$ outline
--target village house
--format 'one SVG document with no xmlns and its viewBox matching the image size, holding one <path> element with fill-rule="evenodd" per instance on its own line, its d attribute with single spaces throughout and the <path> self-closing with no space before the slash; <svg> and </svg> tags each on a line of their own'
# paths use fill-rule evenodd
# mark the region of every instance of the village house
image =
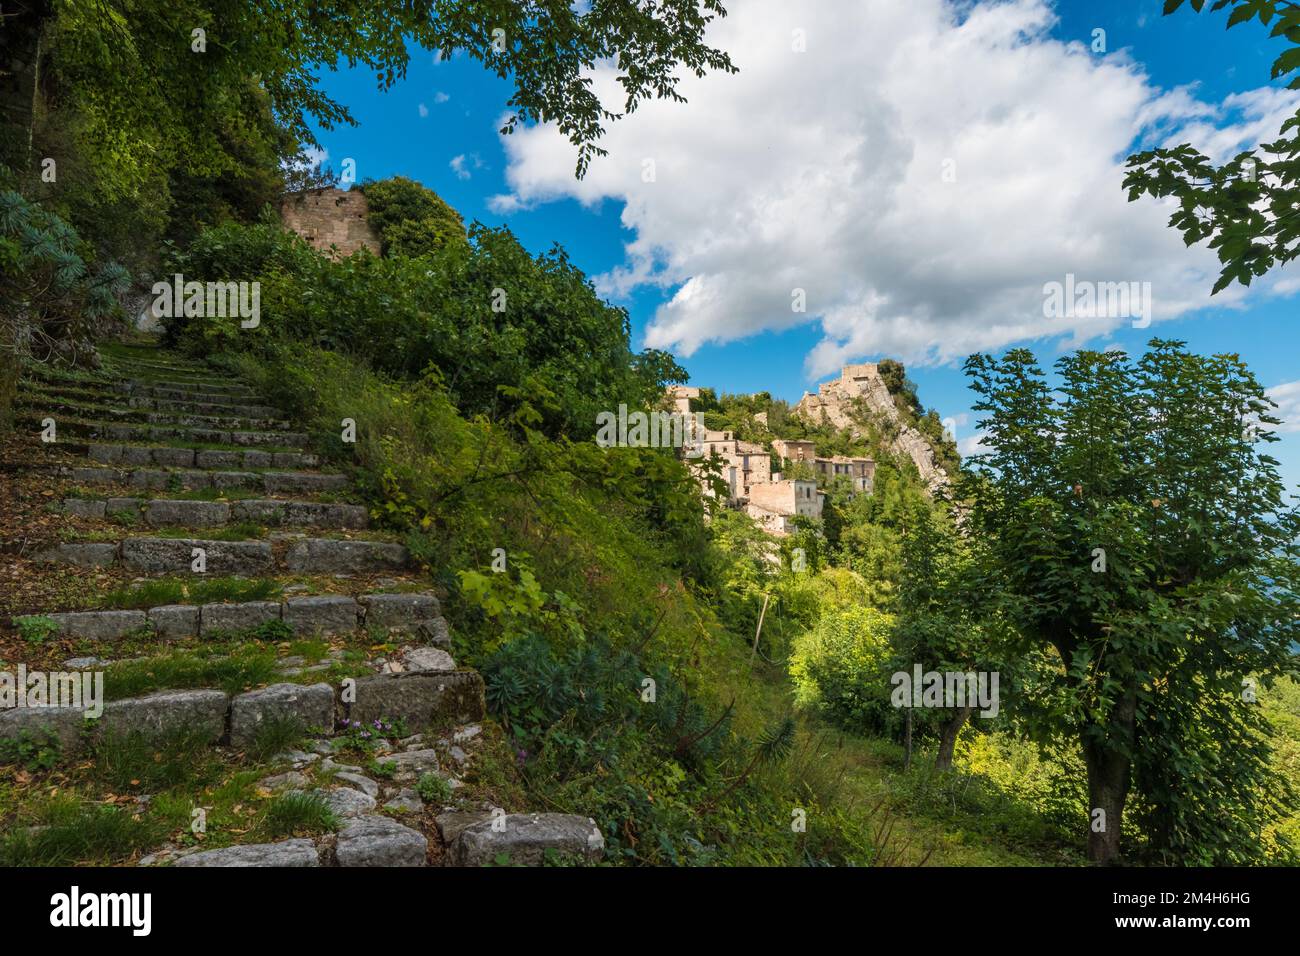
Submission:
<svg viewBox="0 0 1300 956">
<path fill-rule="evenodd" d="M 815 480 L 793 479 L 776 481 L 752 486 L 744 510 L 767 530 L 778 535 L 787 535 L 794 530 L 794 517 L 799 516 L 817 519 L 821 517 L 825 496 L 817 490 Z"/>
<path fill-rule="evenodd" d="M 937 460 L 933 446 L 927 437 L 904 418 L 880 372 L 879 363 L 863 363 L 843 366 L 840 379 L 821 383 L 816 394 L 806 392 L 793 411 L 796 416 L 810 423 L 825 423 L 859 437 L 864 433 L 859 417 L 863 411 L 893 424 L 894 437 L 889 440 L 888 449 L 899 457 L 912 460 L 931 495 L 939 494 L 950 485 L 951 480 L 942 464 Z"/>
<path fill-rule="evenodd" d="M 815 443 L 807 440 L 797 440 L 775 439 L 772 443 L 773 450 L 779 458 L 794 462 L 801 461 L 811 462 L 815 457 Z"/>
<path fill-rule="evenodd" d="M 705 429 L 699 440 L 704 459 L 716 454 L 724 459 L 723 475 L 730 489 L 730 497 L 734 502 L 747 497 L 751 485 L 767 483 L 771 481 L 770 457 L 766 449 L 760 444 L 737 440 L 732 431 L 714 431 Z"/>
<path fill-rule="evenodd" d="M 874 459 L 858 457 L 834 456 L 828 458 L 816 457 L 813 462 L 816 472 L 829 480 L 841 476 L 850 478 L 854 493 L 872 493 L 874 484 L 875 464 Z"/>
<path fill-rule="evenodd" d="M 772 442 L 772 449 L 780 458 L 793 463 L 803 462 L 811 465 L 816 474 L 828 480 L 842 476 L 850 479 L 855 493 L 872 493 L 876 463 L 871 458 L 839 456 L 823 457 L 816 456 L 814 441 L 777 439 Z"/>
</svg>

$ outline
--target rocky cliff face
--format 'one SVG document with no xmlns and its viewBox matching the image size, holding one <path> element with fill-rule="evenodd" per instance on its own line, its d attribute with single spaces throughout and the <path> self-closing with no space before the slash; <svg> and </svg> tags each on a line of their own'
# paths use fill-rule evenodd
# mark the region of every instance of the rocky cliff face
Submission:
<svg viewBox="0 0 1300 956">
<path fill-rule="evenodd" d="M 932 495 L 948 487 L 952 480 L 937 462 L 932 448 L 925 436 L 904 421 L 874 363 L 844 366 L 840 379 L 821 384 L 818 393 L 806 393 L 795 408 L 795 413 L 812 422 L 826 421 L 836 428 L 847 429 L 856 435 L 863 434 L 863 428 L 853 417 L 855 400 L 861 399 L 873 413 L 897 425 L 897 434 L 890 444 L 891 450 L 910 459 L 914 462 L 927 489 Z"/>
</svg>

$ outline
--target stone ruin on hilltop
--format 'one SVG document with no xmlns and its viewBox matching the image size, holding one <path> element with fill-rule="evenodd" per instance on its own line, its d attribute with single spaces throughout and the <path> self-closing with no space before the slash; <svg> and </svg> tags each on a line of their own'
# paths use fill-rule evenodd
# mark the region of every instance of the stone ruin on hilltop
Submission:
<svg viewBox="0 0 1300 956">
<path fill-rule="evenodd" d="M 861 399 L 872 412 L 895 424 L 898 433 L 889 443 L 890 450 L 913 460 L 929 493 L 933 495 L 948 489 L 952 479 L 936 460 L 932 446 L 923 434 L 904 421 L 885 382 L 880 376 L 877 362 L 843 366 L 840 379 L 820 384 L 817 394 L 806 392 L 794 409 L 794 413 L 813 423 L 824 421 L 839 429 L 847 429 L 856 437 L 863 436 L 863 429 L 853 415 L 855 401 Z"/>
</svg>

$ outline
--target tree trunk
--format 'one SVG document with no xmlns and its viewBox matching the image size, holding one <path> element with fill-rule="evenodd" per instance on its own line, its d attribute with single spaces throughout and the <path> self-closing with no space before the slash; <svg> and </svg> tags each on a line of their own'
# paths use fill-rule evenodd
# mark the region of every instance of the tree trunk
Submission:
<svg viewBox="0 0 1300 956">
<path fill-rule="evenodd" d="M 937 770 L 947 770 L 951 769 L 955 744 L 961 728 L 965 725 L 974 707 L 967 706 L 955 710 L 952 717 L 942 725 L 941 730 L 938 753 L 935 766 Z"/>
<path fill-rule="evenodd" d="M 904 741 L 905 751 L 904 771 L 909 770 L 912 757 L 912 711 L 910 707 L 906 709 L 905 718 L 905 737 Z"/>
<path fill-rule="evenodd" d="M 1106 736 L 1102 740 L 1084 735 L 1082 746 L 1088 777 L 1089 801 L 1088 858 L 1092 863 L 1111 864 L 1119 862 L 1122 815 L 1130 788 L 1132 765 L 1130 757 L 1135 733 L 1136 691 L 1131 689 L 1123 698 L 1116 702 L 1105 730 Z M 1104 816 L 1098 816 L 1097 810 L 1103 811 Z"/>
<path fill-rule="evenodd" d="M 20 175 L 29 171 L 42 36 L 47 21 L 52 13 L 50 0 L 11 0 L 4 5 L 3 18 L 0 22 L 0 164 L 8 165 Z"/>
</svg>

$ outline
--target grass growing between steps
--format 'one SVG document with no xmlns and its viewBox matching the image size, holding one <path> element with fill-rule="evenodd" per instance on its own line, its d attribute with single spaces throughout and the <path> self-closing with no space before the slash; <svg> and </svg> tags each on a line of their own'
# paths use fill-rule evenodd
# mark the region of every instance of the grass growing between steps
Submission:
<svg viewBox="0 0 1300 956">
<path fill-rule="evenodd" d="M 303 793 L 290 793 L 277 796 L 270 801 L 265 811 L 264 827 L 273 838 L 288 837 L 327 832 L 338 828 L 339 820 L 320 795 Z"/>
<path fill-rule="evenodd" d="M 267 600 L 279 600 L 286 596 L 306 596 L 346 593 L 354 595 L 377 593 L 404 593 L 427 590 L 429 582 L 416 580 L 396 581 L 392 579 L 349 581 L 343 586 L 335 576 L 328 575 L 244 578 L 236 576 L 199 578 L 195 576 L 148 579 L 98 594 L 87 595 L 83 606 L 106 609 L 144 609 L 171 604 L 240 603 Z"/>
<path fill-rule="evenodd" d="M 136 697 L 160 689 L 181 689 L 213 687 L 229 693 L 236 693 L 272 682 L 277 677 L 277 655 L 274 649 L 258 645 L 232 648 L 227 654 L 214 649 L 177 650 L 111 664 L 105 668 L 105 696 L 108 701 Z"/>
<path fill-rule="evenodd" d="M 101 500 L 111 497 L 133 498 L 143 503 L 154 499 L 200 501 L 220 501 L 229 502 L 251 500 L 300 500 L 326 504 L 359 504 L 363 503 L 357 495 L 344 491 L 298 493 L 277 496 L 258 489 L 232 489 L 208 488 L 159 491 L 121 486 L 115 490 L 110 486 L 100 486 L 93 488 L 81 485 L 72 485 L 61 491 L 61 497 L 95 500 Z"/>
<path fill-rule="evenodd" d="M 284 588 L 277 581 L 263 578 L 217 577 L 196 579 L 191 576 L 186 578 L 171 577 L 143 581 L 127 587 L 114 589 L 94 599 L 94 604 L 105 609 L 144 609 L 171 604 L 198 604 L 224 602 L 236 603 L 280 599 Z"/>
<path fill-rule="evenodd" d="M 237 603 L 342 593 L 356 598 L 365 594 L 428 592 L 430 582 L 407 573 L 361 575 L 342 580 L 331 574 L 265 575 L 257 578 L 180 576 L 140 579 L 125 569 L 81 569 L 13 561 L 6 569 L 9 589 L 0 588 L 0 661 L 25 661 L 31 666 L 55 667 L 68 657 L 85 656 L 123 657 L 130 653 L 149 653 L 160 648 L 158 638 L 150 632 L 124 640 L 96 642 L 81 638 L 57 637 L 35 644 L 25 641 L 12 618 L 85 610 L 141 610 L 171 604 Z"/>
<path fill-rule="evenodd" d="M 304 526 L 272 526 L 249 522 L 238 522 L 222 525 L 195 527 L 146 527 L 137 512 L 125 511 L 106 515 L 105 522 L 112 527 L 78 528 L 64 528 L 58 538 L 63 542 L 116 542 L 124 539 L 123 528 L 134 529 L 133 537 L 142 537 L 186 540 L 190 539 L 225 542 L 259 541 L 275 535 L 282 535 L 278 540 L 290 540 L 283 535 L 294 535 L 317 540 L 372 542 L 394 542 L 392 531 L 361 529 L 350 530 Z"/>
<path fill-rule="evenodd" d="M 290 836 L 318 836 L 338 828 L 338 820 L 318 797 L 272 793 L 259 787 L 258 781 L 287 767 L 274 756 L 303 742 L 301 730 L 288 733 L 273 728 L 263 732 L 246 755 L 216 748 L 183 730 L 152 741 L 136 735 L 103 740 L 84 761 L 62 769 L 7 768 L 0 786 L 0 866 L 50 866 L 126 864 L 163 844 L 203 849 L 271 841 Z"/>
<path fill-rule="evenodd" d="M 157 494 L 156 497 L 178 500 L 211 501 L 229 501 L 252 500 L 266 497 L 265 493 L 257 490 L 247 489 L 231 489 L 203 488 L 185 490 L 173 493 Z M 324 500 L 317 497 L 311 500 Z"/>
<path fill-rule="evenodd" d="M 140 733 L 107 734 L 96 745 L 93 757 L 93 777 L 113 790 L 152 793 L 185 784 L 203 786 L 210 784 L 219 774 L 220 761 L 204 732 L 182 729 L 159 740 Z"/>
<path fill-rule="evenodd" d="M 34 383 L 25 394 L 28 404 L 38 405 L 40 399 L 52 403 L 74 403 L 92 406 L 103 405 L 170 414 L 216 414 L 221 415 L 236 414 L 230 409 L 262 405 L 256 397 L 205 393 L 201 395 L 187 394 L 172 396 L 159 396 L 129 393 L 113 388 L 90 389 L 59 384 Z M 189 411 L 170 407 L 179 405 L 197 405 L 228 406 L 232 408 L 218 408 L 210 412 Z M 142 401 L 150 404 L 134 404 Z"/>
<path fill-rule="evenodd" d="M 83 530 L 72 528 L 65 529 L 60 539 L 65 542 L 94 542 L 117 541 L 123 538 L 121 527 L 141 529 L 139 536 L 176 539 L 197 539 L 227 542 L 259 540 L 265 538 L 270 529 L 265 526 L 250 522 L 241 522 L 218 526 L 199 528 L 143 528 L 143 519 L 138 511 L 123 511 L 106 515 L 106 520 L 120 527 L 103 529 Z"/>
<path fill-rule="evenodd" d="M 132 447 L 163 448 L 171 449 L 178 448 L 199 451 L 222 451 L 242 453 L 250 451 L 271 454 L 308 454 L 303 448 L 289 445 L 265 445 L 249 446 L 230 443 L 206 442 L 182 437 L 178 438 L 151 439 L 131 438 L 119 439 L 104 437 L 105 438 L 79 439 L 74 444 L 83 445 L 128 445 Z"/>
<path fill-rule="evenodd" d="M 339 650 L 335 658 L 326 660 L 332 645 L 323 639 L 281 640 L 287 634 L 273 622 L 254 629 L 222 636 L 218 635 L 152 652 L 140 657 L 119 660 L 105 666 L 104 688 L 106 700 L 126 699 L 165 689 L 217 688 L 233 695 L 273 683 L 314 683 L 370 674 L 363 662 L 371 645 L 368 634 L 355 635 L 350 646 L 341 639 L 333 639 Z M 299 668 L 328 663 L 323 669 L 285 673 L 290 666 Z"/>
<path fill-rule="evenodd" d="M 113 384 L 115 379 L 99 371 L 71 368 L 60 368 L 28 359 L 21 366 L 20 374 L 24 380 L 87 387 L 101 387 Z"/>
<path fill-rule="evenodd" d="M 111 380 L 116 382 L 130 381 L 150 386 L 174 384 L 202 389 L 206 387 L 214 387 L 219 389 L 230 384 L 229 379 L 200 370 L 179 369 L 173 370 L 116 363 L 109 363 L 103 368 Z M 250 394 L 241 391 L 237 394 Z"/>
<path fill-rule="evenodd" d="M 143 818 L 128 808 L 82 800 L 71 793 L 37 803 L 8 833 L 0 833 L 0 867 L 34 866 L 103 865 L 122 862 L 159 841 L 164 832 L 155 820 Z"/>
</svg>

